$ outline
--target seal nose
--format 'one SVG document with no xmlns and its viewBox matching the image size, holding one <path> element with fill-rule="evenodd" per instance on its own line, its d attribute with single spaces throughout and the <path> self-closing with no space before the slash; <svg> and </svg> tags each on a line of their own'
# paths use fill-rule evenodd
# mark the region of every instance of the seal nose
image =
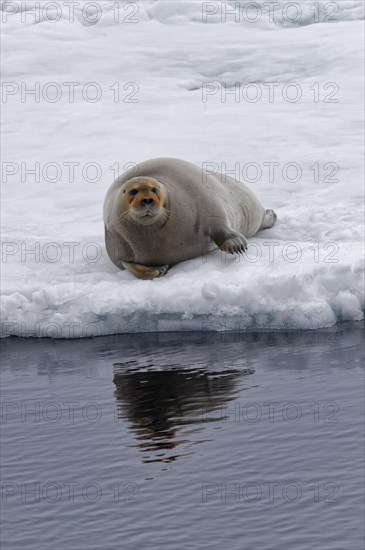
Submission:
<svg viewBox="0 0 365 550">
<path fill-rule="evenodd" d="M 153 204 L 154 204 L 154 200 L 152 198 L 148 199 L 144 198 L 146 199 L 141 200 L 141 205 L 145 206 L 149 206 Z"/>
</svg>

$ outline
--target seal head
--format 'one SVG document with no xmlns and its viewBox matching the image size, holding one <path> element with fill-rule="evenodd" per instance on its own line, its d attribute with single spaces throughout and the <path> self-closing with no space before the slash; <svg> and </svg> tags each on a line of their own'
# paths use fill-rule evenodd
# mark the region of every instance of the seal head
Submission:
<svg viewBox="0 0 365 550">
<path fill-rule="evenodd" d="M 122 221 L 144 226 L 148 226 L 158 222 L 163 222 L 168 215 L 166 205 L 166 192 L 163 184 L 153 178 L 145 177 L 135 177 L 125 182 L 120 189 L 120 210 Z"/>
</svg>

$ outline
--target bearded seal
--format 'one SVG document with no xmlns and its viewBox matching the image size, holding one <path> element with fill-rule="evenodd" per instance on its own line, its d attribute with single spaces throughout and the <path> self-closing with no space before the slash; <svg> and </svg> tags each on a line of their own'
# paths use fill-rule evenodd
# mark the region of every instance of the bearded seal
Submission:
<svg viewBox="0 0 365 550">
<path fill-rule="evenodd" d="M 271 209 L 265 209 L 247 186 L 227 176 L 217 173 L 213 174 L 189 162 L 172 158 L 160 158 L 146 161 L 130 169 L 116 179 L 107 191 L 104 204 L 105 243 L 107 252 L 111 260 L 118 268 L 127 270 L 137 277 L 143 279 L 152 279 L 164 275 L 170 267 L 180 262 L 201 256 L 217 248 L 227 253 L 240 254 L 247 250 L 247 238 L 252 237 L 260 230 L 272 227 L 277 219 L 276 213 Z"/>
</svg>

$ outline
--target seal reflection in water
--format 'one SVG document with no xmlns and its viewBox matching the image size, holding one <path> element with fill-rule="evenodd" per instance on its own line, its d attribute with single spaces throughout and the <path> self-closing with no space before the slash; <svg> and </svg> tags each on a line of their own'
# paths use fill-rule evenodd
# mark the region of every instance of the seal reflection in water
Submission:
<svg viewBox="0 0 365 550">
<path fill-rule="evenodd" d="M 190 441 L 190 446 L 197 441 L 197 432 L 202 430 L 205 422 L 216 421 L 223 421 L 225 416 L 225 405 L 230 401 L 238 383 L 244 375 L 253 374 L 254 369 L 227 369 L 222 373 L 212 373 L 205 369 L 183 369 L 142 371 L 134 370 L 132 364 L 114 363 L 114 371 L 115 397 L 117 401 L 117 416 L 122 419 L 127 418 L 131 424 L 131 430 L 143 455 L 143 462 L 171 462 L 189 453 L 188 449 L 178 454 L 175 447 Z M 194 436 L 189 435 L 190 431 L 183 428 L 195 426 Z"/>
<path fill-rule="evenodd" d="M 161 158 L 144 162 L 122 174 L 111 186 L 107 192 L 104 204 L 105 241 L 108 254 L 113 263 L 121 269 L 126 269 L 138 278 L 151 279 L 164 275 L 170 267 L 180 262 L 200 256 L 217 248 L 227 253 L 234 254 L 244 253 L 247 248 L 247 238 L 253 236 L 260 230 L 272 227 L 278 217 L 272 209 L 265 209 L 255 195 L 242 183 L 221 174 L 210 174 L 194 164 L 177 159 Z"/>
</svg>

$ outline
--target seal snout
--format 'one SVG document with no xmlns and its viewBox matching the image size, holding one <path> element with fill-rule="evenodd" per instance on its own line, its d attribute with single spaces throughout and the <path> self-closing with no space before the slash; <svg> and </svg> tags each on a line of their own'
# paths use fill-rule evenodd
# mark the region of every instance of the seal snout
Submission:
<svg viewBox="0 0 365 550">
<path fill-rule="evenodd" d="M 146 192 L 140 191 L 136 196 L 132 202 L 131 205 L 135 212 L 139 215 L 146 216 L 150 216 L 154 214 L 159 210 L 160 206 L 160 202 L 157 196 L 153 196 L 152 192 Z"/>
<path fill-rule="evenodd" d="M 140 201 L 141 206 L 142 205 L 145 206 L 149 206 L 153 204 L 155 204 L 155 202 L 153 198 L 145 198 Z"/>
</svg>

